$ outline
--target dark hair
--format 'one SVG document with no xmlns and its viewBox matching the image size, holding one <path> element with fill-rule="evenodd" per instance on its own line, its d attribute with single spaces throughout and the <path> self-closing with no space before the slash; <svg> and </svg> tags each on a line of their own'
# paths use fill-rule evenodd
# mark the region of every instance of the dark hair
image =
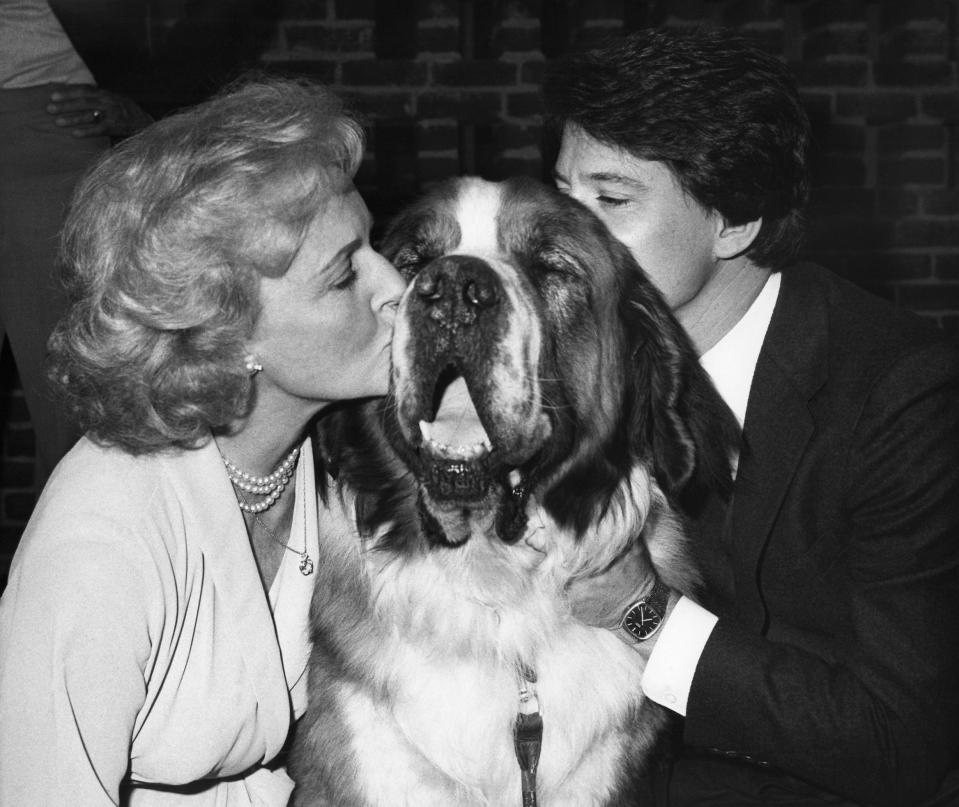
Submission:
<svg viewBox="0 0 959 807">
<path fill-rule="evenodd" d="M 566 124 L 573 124 L 602 144 L 624 149 L 638 158 L 667 163 L 684 191 L 706 208 L 715 210 L 734 226 L 762 217 L 762 229 L 745 255 L 759 265 L 777 270 L 794 260 L 803 242 L 809 186 L 806 163 L 809 140 L 809 122 L 787 65 L 744 39 L 726 32 L 646 29 L 572 55 L 549 66 L 544 84 L 547 142 L 557 143 Z"/>
<path fill-rule="evenodd" d="M 363 129 L 333 93 L 304 81 L 258 78 L 234 85 L 212 100 L 162 120 L 119 145 L 92 169 L 77 188 L 62 236 L 63 277 L 74 303 L 50 339 L 49 377 L 77 419 L 96 439 L 138 453 L 195 445 L 248 410 L 252 386 L 245 365 L 245 347 L 259 311 L 259 276 L 285 273 L 310 224 L 327 199 L 345 190 L 362 157 Z"/>
</svg>

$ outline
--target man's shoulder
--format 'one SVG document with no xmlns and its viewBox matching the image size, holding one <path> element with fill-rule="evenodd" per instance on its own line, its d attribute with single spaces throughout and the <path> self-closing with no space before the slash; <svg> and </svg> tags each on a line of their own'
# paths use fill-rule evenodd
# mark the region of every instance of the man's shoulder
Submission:
<svg viewBox="0 0 959 807">
<path fill-rule="evenodd" d="M 827 340 L 830 355 L 853 355 L 860 361 L 868 361 L 871 356 L 884 365 L 897 357 L 928 348 L 946 353 L 957 353 L 956 346 L 947 340 L 941 330 L 933 320 L 900 307 L 817 264 L 803 263 L 789 268 L 783 272 L 782 299 L 787 316 L 796 323 L 804 321 L 815 325 Z"/>
</svg>

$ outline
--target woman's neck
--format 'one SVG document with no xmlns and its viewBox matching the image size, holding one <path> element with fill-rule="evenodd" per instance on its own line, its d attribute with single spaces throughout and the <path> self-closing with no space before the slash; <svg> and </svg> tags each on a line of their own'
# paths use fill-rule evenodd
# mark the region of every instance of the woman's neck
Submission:
<svg viewBox="0 0 959 807">
<path fill-rule="evenodd" d="M 221 455 L 229 459 L 236 467 L 253 476 L 265 476 L 273 472 L 286 458 L 294 447 L 301 443 L 312 416 L 309 412 L 292 413 L 284 409 L 276 410 L 259 399 L 250 414 L 246 417 L 233 423 L 230 428 L 214 436 Z"/>
</svg>

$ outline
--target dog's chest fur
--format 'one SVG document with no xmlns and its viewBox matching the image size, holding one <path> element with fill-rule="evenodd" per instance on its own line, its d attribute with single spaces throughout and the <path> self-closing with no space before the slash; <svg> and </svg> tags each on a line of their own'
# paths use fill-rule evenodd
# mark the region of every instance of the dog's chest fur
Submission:
<svg viewBox="0 0 959 807">
<path fill-rule="evenodd" d="M 521 805 L 520 773 L 511 739 L 525 667 L 534 670 L 544 733 L 537 780 L 540 805 L 606 805 L 621 781 L 619 767 L 624 750 L 640 752 L 658 720 L 640 732 L 641 670 L 635 652 L 608 631 L 594 630 L 557 615 L 568 612 L 560 591 L 567 573 L 524 543 L 509 547 L 480 536 L 452 552 L 433 552 L 407 559 L 385 558 L 365 548 L 373 542 L 361 540 L 336 502 L 324 515 L 320 570 L 350 568 L 353 573 L 320 580 L 314 612 L 318 633 L 334 632 L 337 647 L 315 656 L 311 676 L 324 684 L 326 718 L 314 727 L 325 753 L 341 757 L 356 785 L 355 802 L 338 800 L 337 805 Z"/>
</svg>

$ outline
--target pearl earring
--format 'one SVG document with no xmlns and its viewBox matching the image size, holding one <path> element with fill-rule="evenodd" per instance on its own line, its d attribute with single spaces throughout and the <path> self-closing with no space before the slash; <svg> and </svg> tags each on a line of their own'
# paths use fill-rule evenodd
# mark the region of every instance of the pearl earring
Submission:
<svg viewBox="0 0 959 807">
<path fill-rule="evenodd" d="M 253 356 L 247 356 L 245 364 L 245 369 L 250 376 L 254 376 L 258 373 L 263 370 L 263 366 L 257 362 Z"/>
</svg>

